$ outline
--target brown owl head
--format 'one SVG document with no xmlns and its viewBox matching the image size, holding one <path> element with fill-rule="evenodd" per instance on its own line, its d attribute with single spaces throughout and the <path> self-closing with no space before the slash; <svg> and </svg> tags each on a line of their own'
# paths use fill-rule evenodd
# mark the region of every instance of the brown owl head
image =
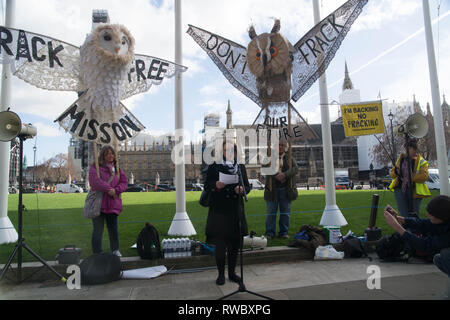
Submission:
<svg viewBox="0 0 450 320">
<path fill-rule="evenodd" d="M 258 78 L 269 77 L 282 74 L 284 71 L 289 77 L 292 69 L 292 59 L 293 47 L 288 40 L 279 33 L 280 27 L 280 20 L 275 20 L 273 28 L 271 32 L 257 35 L 253 26 L 250 27 L 249 32 L 250 39 L 252 39 L 247 48 L 247 61 L 250 72 Z"/>
</svg>

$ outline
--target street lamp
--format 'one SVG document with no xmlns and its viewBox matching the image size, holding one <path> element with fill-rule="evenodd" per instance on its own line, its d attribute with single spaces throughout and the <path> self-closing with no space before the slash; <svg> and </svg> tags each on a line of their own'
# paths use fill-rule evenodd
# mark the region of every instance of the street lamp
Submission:
<svg viewBox="0 0 450 320">
<path fill-rule="evenodd" d="M 388 114 L 389 120 L 390 118 L 391 130 L 391 134 L 392 152 L 393 152 L 392 156 L 393 166 L 395 166 L 396 156 L 396 150 L 394 138 L 393 121 L 394 116 L 390 109 L 390 113 Z"/>
<path fill-rule="evenodd" d="M 36 149 L 37 151 L 36 144 L 33 148 L 34 154 L 33 170 L 33 186 L 35 183 L 35 177 L 36 161 Z"/>
</svg>

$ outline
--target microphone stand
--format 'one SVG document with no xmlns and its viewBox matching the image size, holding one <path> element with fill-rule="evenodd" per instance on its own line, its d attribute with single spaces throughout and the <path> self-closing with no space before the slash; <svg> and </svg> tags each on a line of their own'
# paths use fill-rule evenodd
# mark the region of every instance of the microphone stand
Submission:
<svg viewBox="0 0 450 320">
<path fill-rule="evenodd" d="M 19 194 L 18 217 L 18 241 L 13 251 L 10 255 L 6 264 L 1 272 L 0 277 L 1 282 L 17 253 L 18 262 L 17 265 L 17 277 L 18 283 L 22 283 L 22 266 L 23 258 L 22 253 L 23 249 L 27 250 L 34 258 L 38 260 L 46 267 L 65 283 L 67 279 L 60 274 L 51 266 L 43 259 L 37 254 L 25 243 L 25 239 L 23 237 L 23 208 L 24 208 L 22 200 L 23 188 L 23 141 L 27 139 L 27 137 L 23 135 L 19 135 L 20 145 L 19 181 Z"/>
<path fill-rule="evenodd" d="M 409 178 L 408 185 L 408 192 L 409 196 L 408 207 L 408 216 L 411 217 L 418 217 L 418 212 L 415 211 L 414 204 L 413 194 L 414 194 L 412 178 L 411 159 L 409 155 L 409 145 L 408 147 L 409 141 L 409 136 L 406 132 L 405 136 L 406 142 L 406 157 L 408 173 L 408 180 Z"/>
<path fill-rule="evenodd" d="M 241 243 L 240 246 L 240 265 L 241 279 L 239 283 L 239 288 L 235 291 L 218 299 L 219 300 L 223 300 L 238 293 L 246 292 L 265 299 L 270 300 L 275 300 L 266 296 L 247 290 L 244 284 L 243 261 L 243 247 L 242 224 L 242 218 L 240 212 L 238 212 L 239 234 L 239 238 Z M 246 202 L 248 201 L 242 176 L 241 167 L 238 163 L 238 173 L 239 181 L 238 186 L 242 188 L 243 192 L 243 196 L 238 195 L 238 209 L 240 211 L 242 198 L 244 198 Z M 243 208 L 243 202 L 242 205 Z"/>
</svg>

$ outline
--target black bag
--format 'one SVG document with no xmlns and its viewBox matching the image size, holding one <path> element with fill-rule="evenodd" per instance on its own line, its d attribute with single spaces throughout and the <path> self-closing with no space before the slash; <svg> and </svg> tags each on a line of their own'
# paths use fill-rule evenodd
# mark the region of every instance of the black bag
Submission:
<svg viewBox="0 0 450 320">
<path fill-rule="evenodd" d="M 393 233 L 395 234 L 385 236 L 380 240 L 378 242 L 376 246 L 376 252 L 379 258 L 386 261 L 407 261 L 410 257 L 410 249 L 401 238 L 401 235 L 398 233 Z"/>
<path fill-rule="evenodd" d="M 146 223 L 146 225 L 141 231 L 138 236 L 136 244 L 137 244 L 137 249 L 139 256 L 143 259 L 157 259 L 162 257 L 159 236 L 157 229 L 152 225 L 150 223 Z"/>
<path fill-rule="evenodd" d="M 81 277 L 81 283 L 89 285 L 102 284 L 118 280 L 122 277 L 122 267 L 121 262 L 119 257 L 111 253 L 101 253 L 99 254 L 95 254 L 83 260 L 80 265 Z"/>
<path fill-rule="evenodd" d="M 344 248 L 345 258 L 356 258 L 367 257 L 372 262 L 372 258 L 367 255 L 366 251 L 362 242 L 359 238 L 351 236 L 350 236 L 343 242 Z"/>
<path fill-rule="evenodd" d="M 199 202 L 201 206 L 205 207 L 209 207 L 210 206 L 211 196 L 211 190 L 207 187 L 205 186 L 200 197 L 200 198 Z"/>
</svg>

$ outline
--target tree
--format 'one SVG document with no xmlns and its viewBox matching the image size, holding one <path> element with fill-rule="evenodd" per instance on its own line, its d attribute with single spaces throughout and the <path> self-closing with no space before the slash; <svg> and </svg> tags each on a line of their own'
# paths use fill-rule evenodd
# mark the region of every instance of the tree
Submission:
<svg viewBox="0 0 450 320">
<path fill-rule="evenodd" d="M 67 179 L 69 172 L 68 155 L 61 153 L 47 160 L 44 160 L 42 164 L 36 166 L 35 171 L 35 180 L 43 182 L 47 184 L 56 183 L 64 183 Z"/>
<path fill-rule="evenodd" d="M 63 183 L 66 181 L 69 174 L 68 163 L 68 156 L 69 155 L 60 153 L 61 154 L 57 154 L 54 158 L 49 159 L 51 171 L 52 173 L 53 181 L 57 183 Z"/>
<path fill-rule="evenodd" d="M 428 161 L 436 161 L 437 159 L 436 144 L 434 122 L 434 118 L 431 112 L 430 104 L 428 102 L 425 115 L 418 102 L 414 101 L 413 105 L 414 113 L 420 113 L 426 117 L 428 124 L 428 131 L 427 135 L 420 139 L 418 139 L 418 152 Z M 380 143 L 373 148 L 372 151 L 375 155 L 375 159 L 380 163 L 386 165 L 391 165 L 390 159 L 387 155 L 387 151 L 392 155 L 392 141 L 390 127 L 390 122 L 386 122 L 386 129 L 385 133 L 377 136 Z M 408 118 L 412 113 L 408 107 L 404 106 L 398 108 L 395 113 L 394 129 L 396 125 L 404 124 Z M 450 147 L 450 130 L 448 118 L 448 106 L 444 100 L 443 108 L 444 124 L 444 128 L 445 134 L 447 151 Z M 395 135 L 394 139 L 397 151 L 396 158 L 397 158 L 400 152 L 405 153 L 404 146 L 405 140 L 403 135 Z"/>
<path fill-rule="evenodd" d="M 375 135 L 379 143 L 373 147 L 371 151 L 374 155 L 374 160 L 378 163 L 384 166 L 392 166 L 393 162 L 395 162 L 400 153 L 404 152 L 404 146 L 405 140 L 403 135 L 399 134 L 395 134 L 395 129 L 400 125 L 404 124 L 411 113 L 409 106 L 403 105 L 405 106 L 400 106 L 395 110 L 393 111 L 394 117 L 393 121 L 394 137 L 394 143 L 396 151 L 395 156 L 393 153 L 394 148 L 393 147 L 391 131 L 391 125 L 390 120 L 386 121 L 385 119 L 385 131 L 383 134 Z"/>
</svg>

